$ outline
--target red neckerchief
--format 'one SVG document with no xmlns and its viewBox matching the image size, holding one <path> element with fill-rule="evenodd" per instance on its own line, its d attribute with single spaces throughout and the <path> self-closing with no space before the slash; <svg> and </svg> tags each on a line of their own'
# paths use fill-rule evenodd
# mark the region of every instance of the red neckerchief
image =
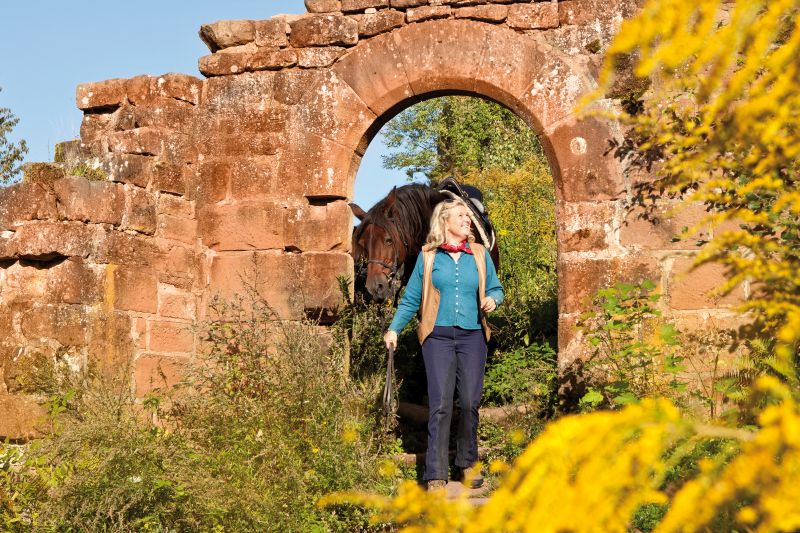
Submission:
<svg viewBox="0 0 800 533">
<path fill-rule="evenodd" d="M 448 253 L 454 253 L 463 252 L 469 254 L 473 254 L 473 251 L 467 247 L 467 240 L 463 240 L 459 245 L 454 245 L 447 243 L 443 243 L 438 247 Z"/>
</svg>

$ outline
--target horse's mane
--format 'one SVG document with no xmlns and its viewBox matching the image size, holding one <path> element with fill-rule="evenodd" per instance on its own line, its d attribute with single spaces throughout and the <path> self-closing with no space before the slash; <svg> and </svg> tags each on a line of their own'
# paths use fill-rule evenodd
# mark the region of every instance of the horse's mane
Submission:
<svg viewBox="0 0 800 533">
<path fill-rule="evenodd" d="M 395 189 L 395 201 L 390 211 L 392 216 L 387 216 L 387 210 L 388 196 L 377 203 L 369 210 L 364 222 L 378 224 L 388 227 L 394 226 L 401 234 L 408 245 L 410 253 L 415 254 L 419 252 L 419 243 L 424 243 L 429 229 L 430 218 L 434 205 L 443 199 L 443 195 L 437 190 L 423 184 L 408 184 Z"/>
</svg>

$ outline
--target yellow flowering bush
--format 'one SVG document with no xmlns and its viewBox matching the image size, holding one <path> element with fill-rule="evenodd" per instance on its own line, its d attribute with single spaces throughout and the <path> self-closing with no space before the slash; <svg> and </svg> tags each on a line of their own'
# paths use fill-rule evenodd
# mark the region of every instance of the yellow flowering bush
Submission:
<svg viewBox="0 0 800 533">
<path fill-rule="evenodd" d="M 757 415 L 755 427 L 735 428 L 697 422 L 681 414 L 669 399 L 646 399 L 617 411 L 565 417 L 550 424 L 514 463 L 484 506 L 471 506 L 463 499 L 447 500 L 443 493 L 425 493 L 413 484 L 403 485 L 394 499 L 347 493 L 327 497 L 319 503 L 352 502 L 378 509 L 378 520 L 394 523 L 407 532 L 438 531 L 490 532 L 511 531 L 630 531 L 636 511 L 647 505 L 660 505 L 667 510 L 654 527 L 656 532 L 731 531 L 800 531 L 800 410 L 795 364 L 800 332 L 800 138 L 800 0 L 752 0 L 745 2 L 649 0 L 636 18 L 626 21 L 609 49 L 599 96 L 610 89 L 615 65 L 633 58 L 634 75 L 653 81 L 641 103 L 614 117 L 630 127 L 629 144 L 634 163 L 656 166 L 658 181 L 638 186 L 652 198 L 675 197 L 706 203 L 714 238 L 700 251 L 698 262 L 719 262 L 727 268 L 728 279 L 721 292 L 749 282 L 752 296 L 744 305 L 775 338 L 780 379 L 763 376 L 755 381 L 749 400 Z M 681 470 L 679 479 L 667 479 L 696 446 L 711 439 L 726 445 L 698 462 L 695 469 Z"/>
</svg>

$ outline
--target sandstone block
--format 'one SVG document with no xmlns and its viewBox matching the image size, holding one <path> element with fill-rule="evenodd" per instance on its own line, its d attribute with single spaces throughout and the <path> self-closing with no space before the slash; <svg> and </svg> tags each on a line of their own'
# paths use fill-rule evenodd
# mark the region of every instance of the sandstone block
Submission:
<svg viewBox="0 0 800 533">
<path fill-rule="evenodd" d="M 88 318 L 82 307 L 65 305 L 56 306 L 39 306 L 31 308 L 22 315 L 21 324 L 22 334 L 30 341 L 34 340 L 53 339 L 63 346 L 83 346 L 86 341 Z"/>
<path fill-rule="evenodd" d="M 330 253 L 323 252 L 319 253 L 302 253 L 304 262 L 302 292 L 304 309 L 306 314 L 325 322 L 334 317 L 333 312 L 342 302 L 342 296 L 340 292 L 337 277 L 342 276 L 352 277 L 353 267 L 352 257 L 346 253 Z"/>
<path fill-rule="evenodd" d="M 18 228 L 12 239 L 13 252 L 15 257 L 41 261 L 47 261 L 60 257 L 88 257 L 104 244 L 106 237 L 106 232 L 101 226 L 72 222 L 48 222 L 42 221 L 25 224 Z"/>
<path fill-rule="evenodd" d="M 183 195 L 186 191 L 186 177 L 183 166 L 164 160 L 155 160 L 152 169 L 152 181 L 151 185 L 154 190 L 175 194 Z"/>
<path fill-rule="evenodd" d="M 305 4 L 306 8 L 309 13 L 326 13 L 342 11 L 341 0 L 305 0 Z"/>
<path fill-rule="evenodd" d="M 288 254 L 275 251 L 274 252 L 236 253 L 222 253 L 213 257 L 210 270 L 210 291 L 212 295 L 218 295 L 225 298 L 231 298 L 244 293 L 246 285 L 255 286 L 260 297 L 266 301 L 281 319 L 299 319 L 303 314 L 303 296 L 301 290 L 303 282 L 303 259 L 301 254 Z"/>
<path fill-rule="evenodd" d="M 86 83 L 78 85 L 76 92 L 76 103 L 78 108 L 82 110 L 91 110 L 102 108 L 116 107 L 126 102 L 126 80 L 122 79 L 112 79 L 93 83 Z"/>
<path fill-rule="evenodd" d="M 559 23 L 559 14 L 557 2 L 549 1 L 526 4 L 513 4 L 509 8 L 507 23 L 511 28 L 522 30 L 533 29 L 545 29 L 558 27 Z"/>
<path fill-rule="evenodd" d="M 565 202 L 561 207 L 561 211 L 557 219 L 559 249 L 560 253 L 569 252 L 581 252 L 606 249 L 610 243 L 611 236 L 614 230 L 616 206 L 615 202 Z"/>
<path fill-rule="evenodd" d="M 228 158 L 210 158 L 205 158 L 198 166 L 198 205 L 203 205 L 216 203 L 225 200 L 228 195 L 232 165 Z"/>
<path fill-rule="evenodd" d="M 169 284 L 160 283 L 158 294 L 158 313 L 160 317 L 188 320 L 193 320 L 196 314 L 195 305 L 195 299 L 193 294 Z"/>
<path fill-rule="evenodd" d="M 283 220 L 286 215 L 283 207 L 273 203 L 259 203 L 257 204 L 244 204 L 220 205 L 202 213 L 200 230 L 204 245 L 214 250 L 221 251 L 283 249 Z"/>
<path fill-rule="evenodd" d="M 101 167 L 107 174 L 110 181 L 121 183 L 128 183 L 143 188 L 147 186 L 151 178 L 152 167 L 154 158 L 150 156 L 146 156 L 135 154 L 109 153 L 105 159 L 101 162 Z"/>
<path fill-rule="evenodd" d="M 422 21 L 449 17 L 452 13 L 452 8 L 449 6 L 423 6 L 416 8 L 409 9 L 406 13 L 406 18 L 408 23 L 422 22 Z"/>
<path fill-rule="evenodd" d="M 247 71 L 276 70 L 291 67 L 297 64 L 297 52 L 293 50 L 276 50 L 269 48 L 264 49 L 260 49 L 249 57 L 245 67 Z"/>
<path fill-rule="evenodd" d="M 53 188 L 58 201 L 58 213 L 61 220 L 101 223 L 111 224 L 117 226 L 121 224 L 125 208 L 125 193 L 122 185 L 110 182 L 89 181 L 85 178 L 75 177 L 67 177 L 54 183 Z"/>
<path fill-rule="evenodd" d="M 167 194 L 158 196 L 158 215 L 168 215 L 190 219 L 194 219 L 194 203 L 183 198 Z"/>
<path fill-rule="evenodd" d="M 190 360 L 184 356 L 167 356 L 145 353 L 138 357 L 135 364 L 134 378 L 137 398 L 141 398 L 155 390 L 168 390 L 182 381 L 186 374 Z"/>
<path fill-rule="evenodd" d="M 616 282 L 637 283 L 648 279 L 658 284 L 661 280 L 661 272 L 658 262 L 655 258 L 644 256 L 627 256 L 622 258 L 608 259 L 580 259 L 560 260 L 557 265 L 558 273 L 558 301 L 560 314 L 579 313 L 585 311 L 595 293 L 600 289 L 613 286 Z"/>
<path fill-rule="evenodd" d="M 124 265 L 113 267 L 113 277 L 114 289 L 113 293 L 115 308 L 126 311 L 134 311 L 153 314 L 157 313 L 158 297 L 158 279 L 152 270 Z"/>
<path fill-rule="evenodd" d="M 202 91 L 202 86 L 203 82 L 199 79 L 189 75 L 180 73 L 168 73 L 157 78 L 156 82 L 156 86 L 160 95 L 166 97 L 175 99 L 195 105 L 199 104 Z"/>
<path fill-rule="evenodd" d="M 274 196 L 279 189 L 278 184 L 278 158 L 273 156 L 236 157 L 231 164 L 229 198 L 236 200 L 263 200 Z"/>
<path fill-rule="evenodd" d="M 288 42 L 287 31 L 288 27 L 285 21 L 280 19 L 271 19 L 267 20 L 254 21 L 255 29 L 255 44 L 259 47 L 278 47 L 280 48 L 288 46 Z"/>
<path fill-rule="evenodd" d="M 109 149 L 115 152 L 129 154 L 134 154 L 150 156 L 158 155 L 163 151 L 164 131 L 156 128 L 146 127 L 125 131 L 112 133 L 108 135 Z"/>
<path fill-rule="evenodd" d="M 47 426 L 47 414 L 45 410 L 39 403 L 35 397 L 26 395 L 12 395 L 0 393 L 0 413 L 4 414 L 0 418 L 0 438 L 14 440 L 26 440 L 40 436 Z"/>
<path fill-rule="evenodd" d="M 427 5 L 429 0 L 390 0 L 390 4 L 392 8 L 405 9 L 411 7 L 417 7 Z"/>
<path fill-rule="evenodd" d="M 126 229 L 149 235 L 154 234 L 156 227 L 156 196 L 152 193 L 136 187 L 131 187 L 126 190 L 128 198 L 126 204 L 125 216 L 123 218 L 123 224 Z"/>
<path fill-rule="evenodd" d="M 0 231 L 10 229 L 26 221 L 33 220 L 55 220 L 57 216 L 56 198 L 44 185 L 37 183 L 19 183 L 0 189 Z"/>
<path fill-rule="evenodd" d="M 195 334 L 192 330 L 191 324 L 183 322 L 159 321 L 155 321 L 150 324 L 149 345 L 151 351 L 160 352 L 168 352 L 172 353 L 176 352 L 189 353 L 193 351 Z"/>
<path fill-rule="evenodd" d="M 590 0 L 562 0 L 558 2 L 559 22 L 562 25 L 581 25 L 588 24 L 596 20 L 598 15 L 595 3 Z"/>
<path fill-rule="evenodd" d="M 139 234 L 119 231 L 108 231 L 102 243 L 98 243 L 93 259 L 97 263 L 111 263 L 137 267 L 144 270 L 152 265 L 154 260 L 157 256 L 157 248 L 153 239 Z"/>
<path fill-rule="evenodd" d="M 503 22 L 508 17 L 508 6 L 495 4 L 482 5 L 460 8 L 455 11 L 455 18 L 466 18 L 490 22 Z"/>
<path fill-rule="evenodd" d="M 391 9 L 387 9 L 372 13 L 359 16 L 358 21 L 358 30 L 360 36 L 370 37 L 382 33 L 386 32 L 403 25 L 405 21 L 405 15 L 403 12 Z"/>
<path fill-rule="evenodd" d="M 352 189 L 349 177 L 358 165 L 361 157 L 352 149 L 313 134 L 306 134 L 290 142 L 281 158 L 277 181 L 283 193 L 288 195 L 292 194 L 321 199 L 352 198 Z"/>
<path fill-rule="evenodd" d="M 669 306 L 673 309 L 681 310 L 717 308 L 734 306 L 744 302 L 743 288 L 739 286 L 729 294 L 722 296 L 713 294 L 714 290 L 720 287 L 726 279 L 724 266 L 711 263 L 705 264 L 693 269 L 694 257 L 680 257 L 675 259 L 670 273 L 669 284 Z"/>
<path fill-rule="evenodd" d="M 189 219 L 167 215 L 159 215 L 157 225 L 156 236 L 162 239 L 178 241 L 187 244 L 194 244 L 197 237 L 198 229 L 198 224 L 197 220 Z"/>
<path fill-rule="evenodd" d="M 111 114 L 84 114 L 82 120 L 80 129 L 81 147 L 85 149 L 90 150 L 93 143 L 99 142 L 105 135 L 111 131 Z"/>
<path fill-rule="evenodd" d="M 104 280 L 100 267 L 93 267 L 80 258 L 71 258 L 54 267 L 47 269 L 47 287 L 45 292 L 53 303 L 80 304 L 93 304 L 99 302 L 102 298 L 104 290 Z"/>
<path fill-rule="evenodd" d="M 403 67 L 403 59 L 398 46 L 391 34 L 383 34 L 361 43 L 338 61 L 333 69 L 339 78 L 346 82 L 358 95 L 363 102 L 379 117 L 400 101 L 412 96 L 413 92 Z M 397 31 L 408 31 L 405 29 Z"/>
<path fill-rule="evenodd" d="M 284 246 L 303 251 L 346 251 L 349 246 L 352 230 L 350 209 L 345 201 L 334 201 L 316 205 L 310 204 L 290 207 L 285 219 L 283 235 Z"/>
<path fill-rule="evenodd" d="M 201 73 L 207 77 L 218 76 L 223 76 L 240 73 L 245 71 L 247 62 L 250 56 L 250 53 L 229 53 L 227 54 L 215 53 L 210 55 L 202 56 L 198 62 L 198 68 Z"/>
<path fill-rule="evenodd" d="M 297 20 L 291 23 L 290 43 L 295 47 L 299 48 L 309 46 L 325 46 L 336 45 L 347 46 L 356 44 L 358 40 L 358 23 L 351 18 L 339 15 L 311 15 Z"/>
<path fill-rule="evenodd" d="M 173 131 L 188 133 L 193 123 L 195 105 L 182 100 L 164 96 L 155 96 L 145 104 L 120 108 L 117 113 L 128 112 L 129 116 L 124 127 L 116 127 L 115 130 L 127 130 L 137 128 L 150 128 L 162 130 L 165 139 Z"/>
<path fill-rule="evenodd" d="M 553 169 L 558 191 L 561 198 L 567 201 L 595 201 L 619 198 L 626 193 L 621 171 L 617 162 L 609 151 L 609 141 L 615 137 L 607 123 L 594 118 L 579 120 L 571 120 L 558 126 L 548 135 L 550 143 L 545 150 L 552 150 L 550 160 L 554 165 Z"/>
<path fill-rule="evenodd" d="M 347 12 L 363 11 L 363 10 L 368 8 L 389 7 L 389 0 L 342 0 L 342 11 Z"/>
<path fill-rule="evenodd" d="M 697 227 L 707 214 L 702 204 L 694 204 L 685 206 L 665 201 L 653 210 L 647 212 L 641 208 L 635 209 L 628 213 L 620 231 L 620 241 L 623 246 L 634 246 L 644 249 L 679 250 L 697 250 L 701 242 L 709 240 L 711 236 L 710 227 L 706 225 L 702 226 L 699 232 L 689 235 L 684 235 L 684 229 L 688 230 Z"/>
<path fill-rule="evenodd" d="M 224 20 L 209 24 L 205 24 L 201 26 L 199 33 L 201 39 L 207 45 L 211 52 L 216 52 L 217 50 L 248 43 L 254 41 L 255 37 L 255 26 L 253 20 Z"/>
<path fill-rule="evenodd" d="M 137 106 L 144 105 L 153 99 L 158 93 L 157 82 L 155 77 L 147 75 L 139 75 L 126 80 L 126 85 L 127 101 L 131 104 Z"/>
<path fill-rule="evenodd" d="M 108 377 L 119 377 L 120 370 L 126 367 L 131 360 L 134 348 L 133 337 L 134 326 L 129 315 L 121 312 L 108 313 L 104 310 L 100 310 L 91 316 L 89 331 L 88 355 L 91 363 L 95 364 L 102 375 Z"/>
<path fill-rule="evenodd" d="M 327 67 L 333 64 L 337 59 L 343 55 L 345 48 L 341 47 L 314 47 L 310 48 L 305 48 L 297 50 L 298 66 L 302 68 L 320 68 Z"/>
</svg>

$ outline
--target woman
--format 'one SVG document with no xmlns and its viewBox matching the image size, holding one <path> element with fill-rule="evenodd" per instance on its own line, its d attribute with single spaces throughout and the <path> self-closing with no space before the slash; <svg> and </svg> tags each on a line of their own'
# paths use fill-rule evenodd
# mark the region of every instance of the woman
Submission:
<svg viewBox="0 0 800 533">
<path fill-rule="evenodd" d="M 483 246 L 474 242 L 468 208 L 460 200 L 448 200 L 438 204 L 432 215 L 430 232 L 402 298 L 384 339 L 387 347 L 396 348 L 398 335 L 419 309 L 420 315 L 418 334 L 421 344 L 428 385 L 429 413 L 425 479 L 429 490 L 445 487 L 448 477 L 448 446 L 454 391 L 457 387 L 460 402 L 461 416 L 459 420 L 455 464 L 457 468 L 456 477 L 472 479 L 472 487 L 479 487 L 484 480 L 479 472 L 464 473 L 477 462 L 477 438 L 478 412 L 483 386 L 484 370 L 490 333 L 484 314 L 494 311 L 502 301 L 504 294 L 491 259 Z"/>
</svg>

